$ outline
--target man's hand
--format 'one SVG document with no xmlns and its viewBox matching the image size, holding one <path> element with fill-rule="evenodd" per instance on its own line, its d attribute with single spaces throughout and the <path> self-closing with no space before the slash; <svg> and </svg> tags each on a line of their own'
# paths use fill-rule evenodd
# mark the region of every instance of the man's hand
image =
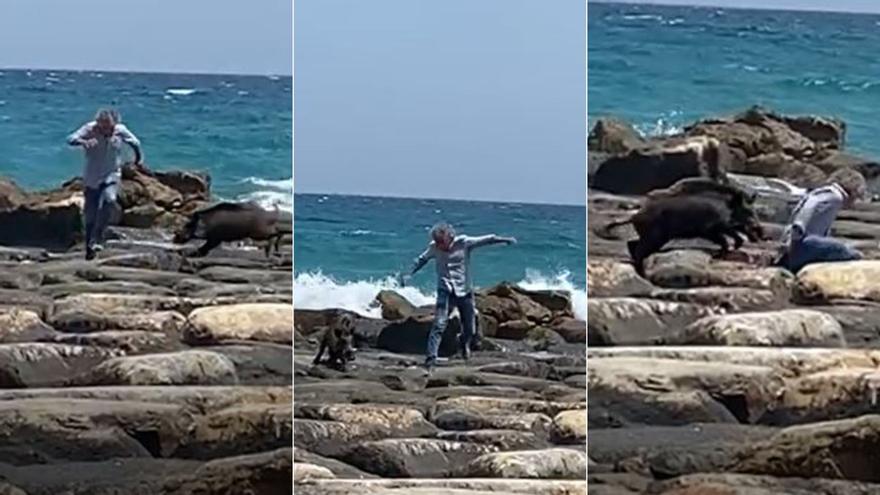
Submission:
<svg viewBox="0 0 880 495">
<path fill-rule="evenodd" d="M 405 274 L 398 274 L 398 282 L 401 287 L 405 287 L 408 285 L 411 280 L 411 275 Z"/>
<path fill-rule="evenodd" d="M 87 149 L 93 148 L 93 147 L 97 146 L 98 142 L 98 140 L 94 138 L 89 138 L 87 139 L 82 139 L 79 141 L 82 146 Z"/>
<path fill-rule="evenodd" d="M 507 245 L 512 245 L 517 243 L 517 242 L 516 238 L 512 237 L 507 237 L 509 238 L 503 238 L 502 241 L 504 243 Z"/>
</svg>

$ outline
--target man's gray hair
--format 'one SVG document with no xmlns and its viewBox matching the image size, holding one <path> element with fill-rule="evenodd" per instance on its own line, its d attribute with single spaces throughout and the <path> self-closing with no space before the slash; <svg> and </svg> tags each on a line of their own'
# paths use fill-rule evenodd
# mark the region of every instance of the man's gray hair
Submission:
<svg viewBox="0 0 880 495">
<path fill-rule="evenodd" d="M 114 109 L 110 108 L 101 108 L 96 112 L 95 121 L 109 118 L 115 123 L 121 123 L 121 117 L 118 111 Z"/>
<path fill-rule="evenodd" d="M 430 231 L 430 235 L 432 240 L 437 240 L 441 235 L 445 234 L 449 234 L 450 238 L 455 236 L 455 231 L 453 227 L 449 224 L 445 222 L 441 222 L 433 226 Z"/>
</svg>

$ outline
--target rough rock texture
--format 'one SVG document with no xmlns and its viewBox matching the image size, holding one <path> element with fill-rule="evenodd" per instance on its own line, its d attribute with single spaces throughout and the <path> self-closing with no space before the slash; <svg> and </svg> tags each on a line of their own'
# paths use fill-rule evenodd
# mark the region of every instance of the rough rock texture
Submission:
<svg viewBox="0 0 880 495">
<path fill-rule="evenodd" d="M 169 243 L 171 231 L 188 209 L 209 199 L 207 178 L 186 172 L 148 173 L 127 168 L 120 197 L 122 223 L 150 230 L 113 226 L 108 241 L 96 260 L 85 262 L 79 245 L 82 197 L 78 180 L 46 193 L 27 193 L 0 179 L 0 244 L 32 247 L 0 247 L 0 445 L 0 493 L 36 495 L 79 495 L 290 494 L 293 479 L 291 362 L 291 252 L 288 244 L 279 256 L 268 258 L 255 246 L 221 247 L 204 259 L 187 259 L 180 247 Z M 274 312 L 265 326 L 252 306 L 286 308 Z M 219 268 L 238 269 L 235 280 L 215 281 Z"/>
<path fill-rule="evenodd" d="M 298 462 L 329 469 L 335 480 L 307 478 L 307 466 L 296 486 L 297 493 L 345 493 L 345 480 L 377 478 L 417 478 L 410 484 L 359 484 L 357 490 L 366 493 L 394 493 L 456 494 L 509 493 L 585 493 L 583 486 L 550 483 L 555 478 L 582 479 L 586 468 L 585 357 L 586 324 L 573 318 L 570 295 L 556 291 L 534 292 L 504 283 L 477 293 L 482 341 L 466 363 L 457 352 L 458 320 L 453 317 L 441 346 L 441 356 L 447 356 L 429 377 L 420 369 L 433 308 L 415 308 L 398 294 L 384 292 L 377 298 L 383 309 L 383 320 L 355 316 L 356 359 L 343 371 L 311 363 L 320 329 L 343 311 L 335 309 L 297 312 L 294 360 L 296 397 L 294 443 Z M 487 458 L 480 466 L 471 463 L 480 457 L 510 452 L 514 457 Z M 514 488 L 505 478 L 528 478 L 520 488 Z M 546 460 L 534 469 L 521 466 L 542 459 Z"/>
<path fill-rule="evenodd" d="M 716 247 L 701 240 L 676 240 L 646 261 L 645 279 L 632 272 L 625 242 L 635 234 L 621 227 L 619 240 L 589 236 L 588 395 L 590 494 L 863 494 L 880 492 L 877 464 L 878 401 L 880 396 L 880 357 L 875 350 L 880 342 L 880 270 L 880 209 L 875 202 L 862 202 L 840 213 L 830 234 L 863 252 L 863 261 L 811 264 L 795 274 L 768 265 L 779 250 L 778 236 L 804 189 L 821 183 L 837 170 L 848 167 L 862 174 L 876 195 L 878 168 L 874 160 L 846 154 L 845 123 L 825 117 L 788 117 L 757 107 L 730 117 L 706 119 L 684 129 L 684 136 L 710 136 L 724 143 L 730 153 L 725 178 L 757 194 L 754 206 L 770 239 L 747 243 L 722 258 Z M 680 137 L 654 139 L 632 152 L 604 147 L 605 156 L 592 156 L 588 219 L 591 232 L 631 214 L 645 198 L 611 195 L 623 185 L 600 180 L 602 170 L 612 166 L 621 177 L 645 166 L 643 149 L 658 150 L 680 143 Z M 687 170 L 671 160 L 656 159 L 652 179 L 673 177 L 676 173 L 705 174 L 699 166 Z M 625 134 L 608 127 L 599 130 L 609 143 L 621 143 Z M 648 183 L 640 178 L 627 193 L 645 194 Z M 549 431 L 558 432 L 560 420 L 555 415 Z"/>
</svg>

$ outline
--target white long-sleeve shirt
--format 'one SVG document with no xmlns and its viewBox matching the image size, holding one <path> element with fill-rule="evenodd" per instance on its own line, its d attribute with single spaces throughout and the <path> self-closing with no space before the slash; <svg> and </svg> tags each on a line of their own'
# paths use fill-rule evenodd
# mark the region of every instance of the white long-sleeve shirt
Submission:
<svg viewBox="0 0 880 495">
<path fill-rule="evenodd" d="M 84 149 L 86 160 L 83 171 L 83 181 L 85 186 L 89 188 L 98 188 L 102 183 L 117 182 L 121 179 L 121 168 L 122 144 L 125 143 L 133 147 L 140 148 L 140 143 L 136 136 L 122 124 L 116 124 L 112 136 L 106 137 L 96 130 L 96 121 L 91 121 L 82 126 L 68 137 L 68 144 L 75 145 L 81 139 L 97 139 L 97 144 L 93 147 Z"/>
<path fill-rule="evenodd" d="M 430 243 L 427 249 L 417 258 L 413 269 L 413 273 L 417 271 L 431 259 L 435 260 L 438 288 L 443 288 L 450 291 L 455 295 L 464 296 L 473 290 L 470 268 L 470 254 L 473 249 L 482 246 L 503 242 L 504 239 L 492 234 L 483 236 L 473 237 L 462 235 L 456 235 L 447 251 L 439 249 L 434 242 Z"/>
</svg>

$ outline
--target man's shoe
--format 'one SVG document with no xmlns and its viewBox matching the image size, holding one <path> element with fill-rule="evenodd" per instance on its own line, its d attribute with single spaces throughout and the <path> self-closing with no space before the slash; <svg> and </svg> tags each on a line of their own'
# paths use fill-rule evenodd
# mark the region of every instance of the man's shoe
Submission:
<svg viewBox="0 0 880 495">
<path fill-rule="evenodd" d="M 85 255 L 85 259 L 88 261 L 93 260 L 96 256 L 96 251 L 92 248 L 87 248 L 86 251 Z"/>
<path fill-rule="evenodd" d="M 426 361 L 423 366 L 425 376 L 431 376 L 433 373 L 435 367 L 435 363 L 432 361 Z"/>
<path fill-rule="evenodd" d="M 463 344 L 461 347 L 461 354 L 464 361 L 469 361 L 471 354 L 470 344 Z"/>
</svg>

